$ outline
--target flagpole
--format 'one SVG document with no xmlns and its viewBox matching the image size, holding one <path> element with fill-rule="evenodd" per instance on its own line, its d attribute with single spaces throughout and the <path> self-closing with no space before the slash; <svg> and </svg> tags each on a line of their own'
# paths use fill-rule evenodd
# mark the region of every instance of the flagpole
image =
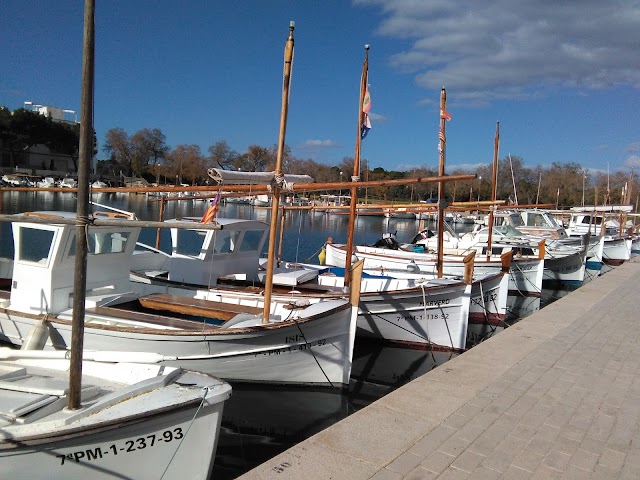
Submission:
<svg viewBox="0 0 640 480">
<path fill-rule="evenodd" d="M 443 258 L 444 214 L 446 204 L 444 186 L 444 182 L 438 182 L 437 227 L 437 275 L 440 279 L 443 275 Z M 446 122 L 449 117 L 446 111 L 446 91 L 444 87 L 441 89 L 440 106 L 439 147 L 439 171 L 438 175 L 441 177 L 445 175 L 445 161 L 446 139 Z"/>
<path fill-rule="evenodd" d="M 365 45 L 365 59 L 364 59 L 360 85 L 360 92 L 358 108 L 358 125 L 354 158 L 354 164 L 352 181 L 349 217 L 349 225 L 345 263 L 345 277 L 344 282 L 345 286 L 349 286 L 351 274 L 350 270 L 353 251 L 355 224 L 357 201 L 358 187 L 357 183 L 360 179 L 360 168 L 361 146 L 363 135 L 363 129 L 366 128 L 365 122 L 370 106 L 370 99 L 367 94 L 368 74 L 368 59 L 369 45 Z M 365 96 L 367 99 L 367 105 L 365 105 Z"/>
<path fill-rule="evenodd" d="M 282 164 L 285 141 L 292 65 L 293 61 L 294 42 L 293 31 L 295 25 L 293 21 L 290 24 L 290 31 L 285 45 L 283 75 L 283 85 L 279 134 L 277 149 L 275 172 L 274 181 L 272 187 L 272 200 L 267 265 L 265 275 L 264 306 L 263 315 L 263 323 L 269 323 L 270 312 L 271 296 L 273 284 L 273 276 L 278 213 L 280 196 L 284 179 L 282 172 Z"/>
<path fill-rule="evenodd" d="M 491 201 L 495 202 L 497 194 L 497 180 L 498 168 L 499 146 L 499 122 L 496 122 L 496 130 L 494 140 L 493 168 L 492 173 L 492 180 Z M 492 235 L 494 220 L 494 215 L 495 205 L 492 205 L 489 212 L 488 227 L 488 236 L 487 259 L 488 261 L 490 259 L 492 247 Z"/>
</svg>

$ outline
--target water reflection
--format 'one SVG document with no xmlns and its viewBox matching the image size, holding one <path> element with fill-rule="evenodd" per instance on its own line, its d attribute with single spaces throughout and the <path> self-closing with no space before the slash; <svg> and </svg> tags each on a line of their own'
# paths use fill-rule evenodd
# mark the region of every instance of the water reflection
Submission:
<svg viewBox="0 0 640 480">
<path fill-rule="evenodd" d="M 347 390 L 311 389 L 261 386 L 244 384 L 233 384 L 233 394 L 225 405 L 213 477 L 217 479 L 231 479 L 266 461 L 290 447 L 324 429 L 457 355 L 453 353 L 437 352 L 422 349 L 418 350 L 367 341 L 356 340 L 351 381 Z"/>
</svg>

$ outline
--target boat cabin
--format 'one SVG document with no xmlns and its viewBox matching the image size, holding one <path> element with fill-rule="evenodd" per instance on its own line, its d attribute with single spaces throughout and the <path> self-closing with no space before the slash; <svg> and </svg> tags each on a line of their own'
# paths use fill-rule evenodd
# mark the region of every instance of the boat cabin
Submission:
<svg viewBox="0 0 640 480">
<path fill-rule="evenodd" d="M 51 224 L 20 222 L 13 222 L 14 256 L 10 298 L 11 308 L 33 314 L 57 314 L 72 308 L 75 274 L 76 236 L 76 226 L 72 224 Z M 129 261 L 140 231 L 139 227 L 90 227 L 88 229 L 88 252 L 86 277 L 88 305 L 96 305 L 108 298 L 130 292 L 129 283 Z M 75 213 L 67 212 L 32 212 L 27 214 L 39 218 L 46 218 L 54 223 L 56 218 L 65 219 L 75 219 Z"/>
<path fill-rule="evenodd" d="M 623 236 L 627 233 L 626 229 L 633 226 L 633 222 L 626 220 L 628 214 L 632 212 L 634 206 L 628 205 L 608 205 L 604 206 L 594 206 L 572 207 L 568 230 L 570 235 L 583 235 L 589 232 L 593 235 L 601 235 L 603 222 L 605 228 L 604 235 L 609 236 Z"/>
<path fill-rule="evenodd" d="M 543 210 L 533 209 L 525 209 L 517 211 L 506 211 L 494 213 L 494 225 L 498 226 L 503 225 L 510 225 L 523 233 L 539 237 L 554 239 L 562 239 L 568 236 L 566 231 L 563 226 L 559 224 L 549 212 Z"/>
<path fill-rule="evenodd" d="M 253 220 L 218 218 L 217 223 L 223 228 L 219 230 L 185 229 L 171 228 L 172 247 L 170 265 L 168 270 L 169 280 L 200 285 L 215 285 L 219 277 L 234 274 L 245 274 L 246 280 L 258 280 L 260 256 L 268 239 L 269 225 L 264 222 Z M 165 221 L 168 225 L 177 221 L 183 222 L 187 221 L 200 222 L 200 218 L 187 217 Z"/>
</svg>

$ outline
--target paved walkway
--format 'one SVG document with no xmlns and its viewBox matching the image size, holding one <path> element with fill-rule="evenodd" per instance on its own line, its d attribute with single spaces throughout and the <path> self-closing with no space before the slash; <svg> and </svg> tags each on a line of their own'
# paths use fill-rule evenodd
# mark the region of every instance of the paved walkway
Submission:
<svg viewBox="0 0 640 480">
<path fill-rule="evenodd" d="M 640 263 L 628 262 L 521 321 L 498 335 L 395 391 L 247 473 L 242 479 L 373 479 L 377 480 L 422 479 L 640 479 Z"/>
</svg>

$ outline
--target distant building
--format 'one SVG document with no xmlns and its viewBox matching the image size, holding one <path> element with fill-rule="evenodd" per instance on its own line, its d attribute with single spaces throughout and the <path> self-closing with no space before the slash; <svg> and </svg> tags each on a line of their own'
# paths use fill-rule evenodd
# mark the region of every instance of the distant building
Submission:
<svg viewBox="0 0 640 480">
<path fill-rule="evenodd" d="M 17 166 L 13 165 L 8 147 L 0 140 L 0 170 L 4 173 L 20 172 L 38 176 L 64 177 L 69 175 L 73 176 L 77 175 L 76 165 L 71 155 L 57 152 L 45 145 L 39 144 L 31 147 L 22 152 L 16 160 Z M 50 117 L 54 122 L 77 123 L 77 111 L 52 106 L 36 104 L 32 102 L 24 102 L 24 107 L 45 116 Z"/>
</svg>

